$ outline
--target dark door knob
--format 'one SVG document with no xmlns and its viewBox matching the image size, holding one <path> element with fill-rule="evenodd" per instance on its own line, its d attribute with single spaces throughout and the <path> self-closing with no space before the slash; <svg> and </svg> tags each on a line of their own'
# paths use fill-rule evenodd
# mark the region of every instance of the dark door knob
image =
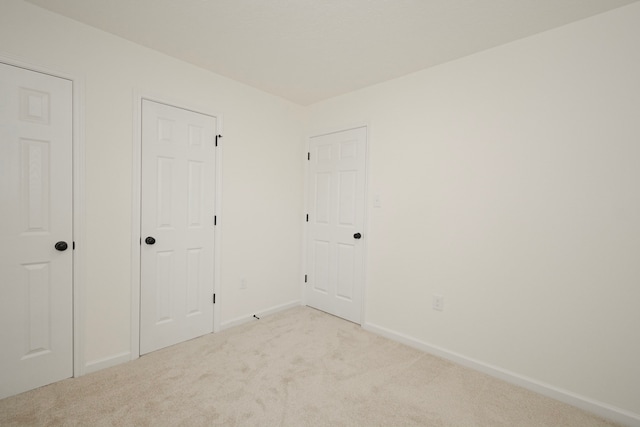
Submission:
<svg viewBox="0 0 640 427">
<path fill-rule="evenodd" d="M 152 237 L 150 236 L 146 238 L 145 241 L 146 244 L 151 245 L 155 244 L 156 240 Z"/>
<path fill-rule="evenodd" d="M 54 246 L 56 250 L 60 251 L 64 251 L 68 249 L 68 245 L 67 243 L 63 241 L 58 241 Z"/>
<path fill-rule="evenodd" d="M 353 237 L 356 239 L 361 239 L 362 236 L 361 233 L 355 233 Z"/>
</svg>

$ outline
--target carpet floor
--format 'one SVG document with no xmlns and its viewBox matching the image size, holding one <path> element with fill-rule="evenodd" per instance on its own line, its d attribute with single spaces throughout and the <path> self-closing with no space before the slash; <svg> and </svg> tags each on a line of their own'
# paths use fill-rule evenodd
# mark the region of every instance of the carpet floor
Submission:
<svg viewBox="0 0 640 427">
<path fill-rule="evenodd" d="M 298 307 L 218 333 L 208 335 L 146 355 L 134 361 L 77 378 L 66 380 L 15 396 L 0 400 L 0 426 L 492 426 L 614 426 L 618 425 L 584 411 L 365 331 L 359 326 L 308 307 Z"/>
</svg>

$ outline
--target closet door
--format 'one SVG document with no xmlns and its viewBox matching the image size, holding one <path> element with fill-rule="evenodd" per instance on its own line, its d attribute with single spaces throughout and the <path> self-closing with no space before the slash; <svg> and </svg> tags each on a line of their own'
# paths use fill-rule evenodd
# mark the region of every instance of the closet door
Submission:
<svg viewBox="0 0 640 427">
<path fill-rule="evenodd" d="M 143 99 L 142 108 L 141 250 L 141 298 L 140 353 L 143 354 L 213 332 L 214 246 L 215 154 L 216 117 L 210 116 Z"/>
<path fill-rule="evenodd" d="M 73 320 L 72 294 L 73 290 L 72 179 L 72 81 L 0 63 L 0 219 L 0 343 L 0 399 L 70 377 L 73 373 Z"/>
<path fill-rule="evenodd" d="M 363 283 L 364 249 L 364 224 L 367 134 L 364 127 L 314 137 L 310 139 L 308 190 L 309 199 L 308 248 L 308 281 L 306 291 L 306 300 L 308 305 L 357 323 L 361 322 Z"/>
</svg>

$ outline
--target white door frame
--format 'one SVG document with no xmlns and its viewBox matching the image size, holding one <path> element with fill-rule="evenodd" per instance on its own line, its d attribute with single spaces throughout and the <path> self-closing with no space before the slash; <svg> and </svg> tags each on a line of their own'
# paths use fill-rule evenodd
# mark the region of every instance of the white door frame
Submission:
<svg viewBox="0 0 640 427">
<path fill-rule="evenodd" d="M 85 317 L 84 291 L 85 280 L 84 248 L 85 238 L 84 228 L 85 214 L 85 195 L 84 191 L 85 175 L 84 112 L 84 79 L 78 76 L 49 67 L 33 63 L 23 58 L 19 58 L 0 52 L 0 62 L 9 65 L 67 80 L 72 81 L 72 144 L 73 204 L 72 208 L 73 240 L 75 247 L 73 251 L 73 281 L 72 285 L 73 305 L 73 376 L 77 377 L 85 374 L 84 343 Z"/>
<path fill-rule="evenodd" d="M 301 300 L 303 305 L 307 305 L 307 284 L 304 280 L 308 270 L 307 260 L 308 236 L 308 223 L 305 218 L 309 211 L 309 163 L 307 155 L 310 151 L 310 142 L 311 138 L 362 128 L 366 128 L 366 139 L 367 149 L 365 153 L 365 201 L 363 233 L 365 237 L 362 241 L 363 249 L 363 254 L 361 308 L 360 324 L 362 328 L 366 321 L 366 300 L 368 277 L 368 268 L 370 233 L 369 219 L 370 199 L 370 189 L 369 189 L 371 169 L 370 161 L 371 143 L 371 126 L 368 122 L 364 123 L 326 128 L 309 133 L 305 139 L 304 166 L 304 196 L 303 200 L 305 209 L 305 217 L 302 221 L 303 225 L 302 264 L 302 275 Z"/>
<path fill-rule="evenodd" d="M 130 359 L 134 360 L 140 357 L 140 281 L 141 265 L 140 259 L 141 217 L 141 189 L 142 121 L 142 103 L 143 99 L 202 114 L 216 117 L 217 135 L 222 135 L 223 129 L 223 118 L 221 114 L 213 112 L 206 108 L 198 106 L 192 107 L 188 103 L 149 93 L 136 90 L 133 96 L 134 127 L 133 142 L 132 187 L 132 220 L 131 243 L 131 346 Z M 224 140 L 220 139 L 216 154 L 215 213 L 217 220 L 214 238 L 214 294 L 216 294 L 216 303 L 213 309 L 213 331 L 217 333 L 220 329 L 220 310 L 218 309 L 220 298 L 219 285 L 220 281 L 221 249 L 222 199 L 222 156 Z"/>
</svg>

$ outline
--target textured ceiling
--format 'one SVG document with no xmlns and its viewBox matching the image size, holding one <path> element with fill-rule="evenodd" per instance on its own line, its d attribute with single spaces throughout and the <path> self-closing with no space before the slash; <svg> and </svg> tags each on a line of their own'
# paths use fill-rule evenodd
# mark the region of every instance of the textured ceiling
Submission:
<svg viewBox="0 0 640 427">
<path fill-rule="evenodd" d="M 219 74 L 304 105 L 407 74 L 553 28 L 640 0 L 25 0 L 31 3 L 207 69 Z"/>
</svg>

